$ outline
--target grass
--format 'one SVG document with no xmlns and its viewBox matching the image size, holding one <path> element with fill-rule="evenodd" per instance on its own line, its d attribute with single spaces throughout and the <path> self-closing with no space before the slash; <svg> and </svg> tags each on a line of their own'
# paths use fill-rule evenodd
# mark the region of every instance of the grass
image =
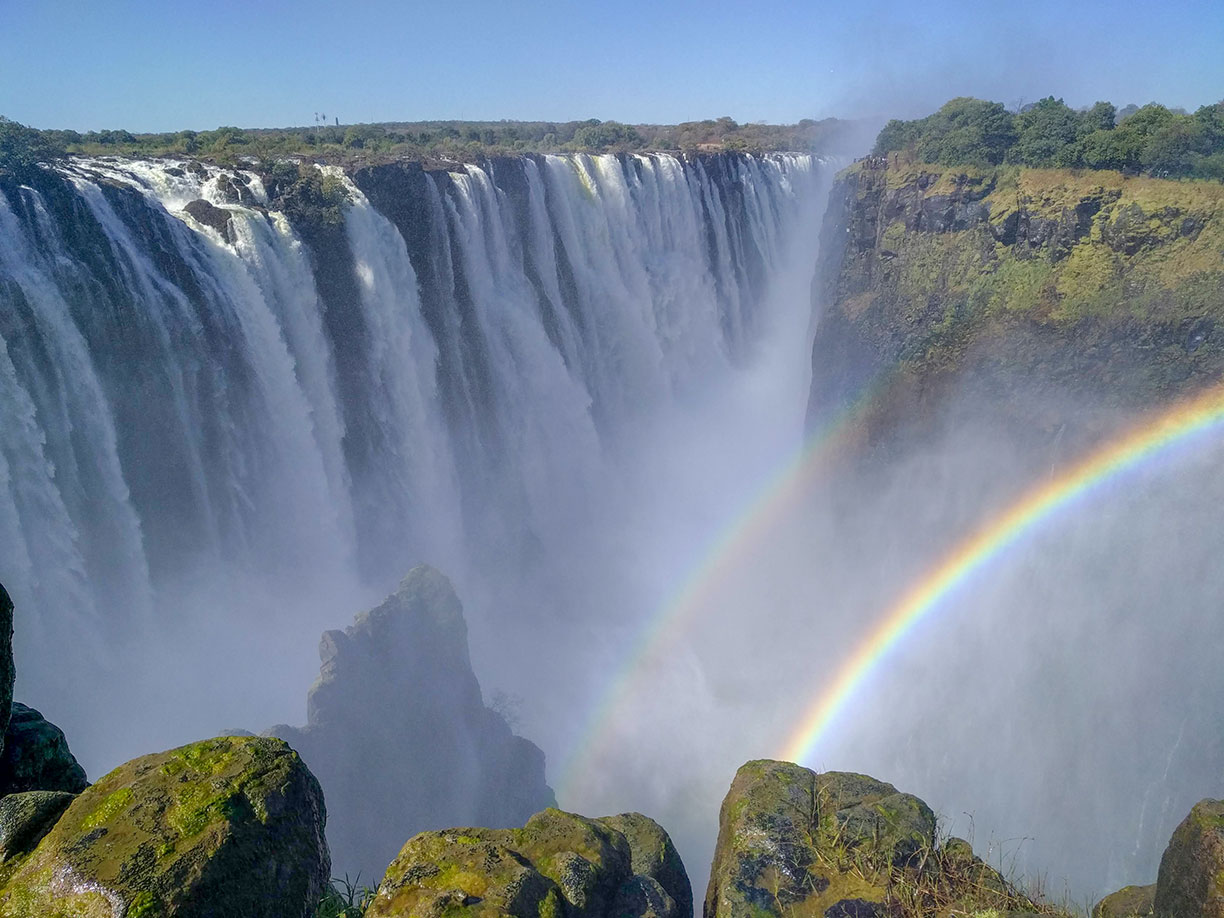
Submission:
<svg viewBox="0 0 1224 918">
<path fill-rule="evenodd" d="M 347 875 L 343 878 L 333 878 L 317 907 L 314 918 L 361 918 L 373 902 L 376 890 L 360 884 L 360 875 L 351 880 Z"/>
</svg>

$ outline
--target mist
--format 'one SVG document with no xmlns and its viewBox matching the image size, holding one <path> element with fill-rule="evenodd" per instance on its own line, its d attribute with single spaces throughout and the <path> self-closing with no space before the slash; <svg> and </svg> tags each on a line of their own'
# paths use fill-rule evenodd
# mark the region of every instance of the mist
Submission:
<svg viewBox="0 0 1224 918">
<path fill-rule="evenodd" d="M 64 220 L 27 188 L 0 208 L 6 295 L 28 338 L 3 327 L 6 431 L 2 481 L 23 495 L 0 507 L 1 575 L 17 601 L 17 696 L 60 724 L 92 778 L 130 757 L 229 729 L 302 722 L 320 634 L 381 601 L 410 566 L 427 561 L 450 575 L 465 606 L 474 667 L 485 695 L 517 697 L 516 730 L 543 747 L 561 807 L 593 816 L 636 809 L 659 820 L 675 838 L 700 897 L 716 834 L 718 806 L 737 767 L 749 758 L 776 757 L 832 674 L 902 593 L 966 534 L 1129 420 L 1099 398 L 1038 386 L 1014 399 L 1058 424 L 1023 426 L 967 380 L 921 434 L 868 457 L 817 448 L 783 507 L 752 515 L 806 445 L 813 340 L 819 336 L 818 234 L 837 161 L 786 162 L 728 178 L 700 177 L 661 157 L 624 171 L 614 158 L 551 157 L 520 176 L 470 169 L 420 191 L 451 248 L 424 253 L 378 205 L 376 186 L 352 184 L 345 228 L 371 347 L 353 358 L 328 343 L 326 294 L 315 288 L 302 240 L 287 226 L 218 197 L 236 216 L 237 242 L 229 244 L 177 213 L 184 201 L 216 192 L 155 170 L 78 167 L 70 179 L 116 252 L 105 265 L 63 268 L 18 242 Z M 1149 882 L 1168 833 L 1195 800 L 1222 792 L 1214 712 L 1224 693 L 1215 599 L 1221 594 L 1218 449 L 1200 444 L 1129 475 L 1051 521 L 981 571 L 906 639 L 854 698 L 807 766 L 866 772 L 923 798 L 989 861 L 1081 902 L 1125 883 Z M 152 406 L 204 440 L 195 505 L 158 476 L 120 486 L 108 470 L 158 461 L 142 444 L 191 449 L 117 414 L 93 468 L 66 423 L 35 431 L 31 404 L 41 396 L 77 421 L 118 391 L 102 346 L 113 333 L 142 360 L 205 380 Z M 71 333 L 88 275 L 114 270 L 127 286 L 98 296 L 117 310 L 225 316 L 256 358 L 204 346 L 177 363 L 189 334 L 137 341 L 101 327 Z M 725 201 L 740 186 L 758 195 L 737 215 L 742 236 L 719 251 L 694 201 Z M 555 233 L 571 258 L 569 289 L 540 280 Z M 113 530 L 133 534 L 131 566 L 101 550 Z M 144 583 L 101 582 L 98 572 L 146 571 Z M 477 368 L 464 362 L 473 325 L 484 335 Z M 666 228 L 685 242 L 671 247 L 634 235 Z M 342 385 L 364 387 L 370 402 L 354 412 Z M 663 620 L 673 625 L 645 656 L 641 644 Z M 92 367 L 74 383 L 61 370 L 70 358 Z M 112 483 L 101 511 L 81 495 Z M 547 298 L 559 308 L 546 328 L 536 309 Z M 365 436 L 364 469 L 344 450 Z M 60 508 L 30 526 L 38 499 Z M 463 297 L 439 281 L 464 276 Z M 52 357 L 20 340 L 56 343 Z M 79 484 L 62 489 L 72 456 Z M 604 211 L 583 210 L 595 188 Z"/>
</svg>

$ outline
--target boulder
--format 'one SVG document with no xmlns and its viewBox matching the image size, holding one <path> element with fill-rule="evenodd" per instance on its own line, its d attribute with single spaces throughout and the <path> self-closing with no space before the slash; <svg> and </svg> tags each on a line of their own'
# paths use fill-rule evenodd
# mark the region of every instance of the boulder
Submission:
<svg viewBox="0 0 1224 918">
<path fill-rule="evenodd" d="M 308 724 L 304 727 L 274 726 L 268 733 L 286 740 L 298 751 L 324 788 L 329 810 L 328 838 L 337 873 L 377 881 L 406 838 L 422 831 L 456 825 L 477 825 L 499 828 L 521 826 L 534 813 L 556 802 L 544 779 L 544 755 L 533 743 L 514 735 L 502 716 L 485 706 L 470 660 L 462 606 L 446 576 L 425 565 L 411 571 L 394 594 L 373 610 L 358 615 L 350 628 L 325 632 L 320 643 L 321 671 L 308 696 Z"/>
<path fill-rule="evenodd" d="M 703 912 L 705 918 L 762 918 L 763 914 L 782 916 L 792 912 L 817 915 L 867 916 L 885 913 L 890 868 L 907 865 L 921 851 L 930 851 L 934 845 L 935 817 L 919 798 L 898 792 L 893 786 L 862 775 L 836 772 L 820 774 L 791 763 L 758 759 L 740 768 L 722 805 L 718 840 Z"/>
<path fill-rule="evenodd" d="M 0 759 L 0 793 L 9 794 L 38 790 L 47 791 L 61 791 L 73 794 L 82 792 L 88 785 L 85 771 L 76 761 L 61 730 L 44 718 L 39 711 L 14 701 Z"/>
<path fill-rule="evenodd" d="M 14 918 L 102 918 L 171 915 L 181 918 L 240 915 L 250 918 L 306 918 L 312 914 L 329 877 L 330 863 L 324 839 L 325 810 L 319 786 L 296 753 L 282 742 L 265 738 L 218 738 L 135 759 L 117 768 L 75 798 L 29 855 L 5 865 L 0 888 L 0 914 Z"/>
<path fill-rule="evenodd" d="M 13 689 L 15 678 L 15 668 L 12 648 L 14 605 L 4 586 L 0 583 L 0 751 L 3 750 L 3 735 L 9 720 L 9 714 L 13 699 Z"/>
<path fill-rule="evenodd" d="M 232 228 L 232 214 L 227 210 L 216 206 L 204 199 L 196 199 L 185 205 L 183 209 L 198 222 L 215 230 L 225 242 L 231 243 L 235 240 Z"/>
<path fill-rule="evenodd" d="M 12 793 L 0 798 L 0 864 L 30 851 L 52 827 L 74 798 L 74 794 L 56 791 L 29 791 L 21 793 Z"/>
<path fill-rule="evenodd" d="M 693 899 L 690 881 L 682 861 L 666 831 L 655 821 L 639 813 L 629 813 L 601 818 L 596 821 L 624 835 L 629 845 L 631 856 L 631 868 L 634 875 L 654 879 L 675 903 L 676 914 L 686 918 L 693 914 Z M 637 897 L 640 892 L 634 891 L 630 894 Z"/>
<path fill-rule="evenodd" d="M 1092 909 L 1092 918 L 1145 918 L 1154 914 L 1154 901 L 1156 886 L 1153 884 L 1144 886 L 1127 886 L 1101 899 Z"/>
<path fill-rule="evenodd" d="M 669 879 L 678 888 L 689 888 L 682 864 L 666 854 L 675 851 L 668 836 L 651 821 L 636 814 L 594 820 L 550 808 L 533 816 L 522 829 L 465 828 L 422 833 L 409 840 L 389 868 L 366 915 L 370 918 L 406 918 L 410 916 L 512 916 L 523 918 L 687 918 L 661 881 L 650 875 L 633 873 L 634 852 L 626 834 L 610 825 L 619 822 L 636 831 L 642 862 L 665 873 L 678 869 L 680 874 Z"/>
<path fill-rule="evenodd" d="M 1204 799 L 1194 806 L 1186 818 L 1175 830 L 1160 862 L 1154 898 L 1154 914 L 1160 918 L 1224 918 L 1224 800 Z"/>
</svg>

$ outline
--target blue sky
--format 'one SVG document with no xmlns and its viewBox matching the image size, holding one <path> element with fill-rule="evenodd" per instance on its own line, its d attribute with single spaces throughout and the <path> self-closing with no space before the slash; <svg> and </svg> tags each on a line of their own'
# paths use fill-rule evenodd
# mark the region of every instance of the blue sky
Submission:
<svg viewBox="0 0 1224 918">
<path fill-rule="evenodd" d="M 640 122 L 670 122 L 728 115 L 740 121 L 790 122 L 804 117 L 925 114 L 953 95 L 978 95 L 1010 104 L 1056 94 L 1075 106 L 1106 98 L 1118 104 L 1156 100 L 1190 109 L 1224 98 L 1224 0 L 1167 2 L 956 2 L 690 2 L 447 2 L 198 0 L 92 0 L 0 0 L 0 114 L 37 127 L 150 131 L 309 124 L 320 110 L 344 123 L 452 118 L 550 120 L 596 118 Z"/>
</svg>

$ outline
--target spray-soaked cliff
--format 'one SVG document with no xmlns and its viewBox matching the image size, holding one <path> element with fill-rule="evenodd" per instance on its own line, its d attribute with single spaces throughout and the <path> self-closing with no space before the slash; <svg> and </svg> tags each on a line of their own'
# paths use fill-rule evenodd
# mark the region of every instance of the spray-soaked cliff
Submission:
<svg viewBox="0 0 1224 918">
<path fill-rule="evenodd" d="M 952 552 L 1038 486 L 1055 487 L 1079 460 L 1220 381 L 1224 368 L 1224 188 L 1213 182 L 1168 181 L 1109 172 L 923 165 L 898 156 L 866 159 L 838 178 L 822 235 L 823 283 L 817 289 L 809 427 L 842 438 L 840 485 L 825 506 L 845 524 L 825 550 L 858 574 L 850 586 L 832 588 L 825 604 L 829 620 L 882 615 L 932 572 L 956 561 Z M 901 767 L 956 830 L 986 832 L 1007 862 L 1081 898 L 1120 883 L 1152 882 L 1161 840 L 1195 799 L 1221 792 L 1218 764 L 1224 749 L 1215 719 L 1224 686 L 1212 658 L 1224 639 L 1217 612 L 1224 536 L 1215 507 L 1224 495 L 1218 435 L 1196 430 L 1126 468 L 1102 468 L 1084 493 L 1057 502 L 977 551 L 965 583 L 940 595 L 820 751 L 824 761 L 867 771 Z M 861 564 L 837 544 L 872 545 L 872 565 Z M 1079 842 L 1088 837 L 1111 839 L 1105 850 L 1087 851 Z"/>
</svg>

